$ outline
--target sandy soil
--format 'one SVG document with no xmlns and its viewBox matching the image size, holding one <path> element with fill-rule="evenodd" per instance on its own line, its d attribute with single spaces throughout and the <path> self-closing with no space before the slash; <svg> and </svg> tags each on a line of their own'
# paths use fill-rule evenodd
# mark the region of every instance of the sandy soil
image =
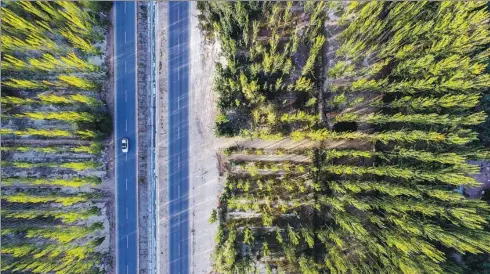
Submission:
<svg viewBox="0 0 490 274">
<path fill-rule="evenodd" d="M 212 255 L 215 243 L 214 236 L 217 231 L 217 225 L 208 223 L 211 212 L 218 206 L 218 197 L 222 187 L 219 176 L 216 155 L 220 147 L 224 146 L 226 142 L 215 137 L 213 128 L 217 112 L 215 95 L 212 89 L 214 77 L 215 63 L 219 58 L 219 44 L 206 42 L 198 26 L 198 12 L 196 2 L 192 2 L 191 6 L 190 31 L 190 115 L 189 119 L 190 149 L 190 196 L 191 250 L 191 273 L 210 273 L 212 265 Z"/>
</svg>

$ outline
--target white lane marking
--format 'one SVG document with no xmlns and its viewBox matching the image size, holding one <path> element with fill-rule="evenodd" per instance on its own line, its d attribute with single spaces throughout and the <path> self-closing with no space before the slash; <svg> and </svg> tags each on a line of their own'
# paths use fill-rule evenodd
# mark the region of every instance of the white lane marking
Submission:
<svg viewBox="0 0 490 274">
<path fill-rule="evenodd" d="M 126 219 L 128 219 L 128 208 L 126 206 Z"/>
<path fill-rule="evenodd" d="M 127 42 L 126 30 L 124 33 L 125 41 L 126 44 Z"/>
<path fill-rule="evenodd" d="M 177 168 L 180 169 L 180 155 L 177 155 L 177 159 L 178 157 L 177 162 Z"/>
<path fill-rule="evenodd" d="M 127 71 L 127 63 L 125 59 L 124 64 L 124 69 L 126 73 Z"/>
<path fill-rule="evenodd" d="M 125 88 L 125 102 L 127 102 L 127 90 Z"/>
<path fill-rule="evenodd" d="M 124 14 L 126 14 L 126 2 L 124 2 Z"/>
<path fill-rule="evenodd" d="M 128 237 L 126 237 L 127 247 L 128 249 L 129 247 L 129 242 Z"/>
<path fill-rule="evenodd" d="M 126 192 L 128 188 L 128 184 L 126 183 L 128 183 L 128 179 L 126 178 L 125 182 L 125 186 Z"/>
<path fill-rule="evenodd" d="M 178 47 L 178 51 L 180 54 L 180 37 L 177 37 L 178 41 L 177 45 Z M 180 81 L 180 70 L 178 67 L 177 70 L 178 81 Z"/>
<path fill-rule="evenodd" d="M 128 127 L 127 118 L 125 121 L 126 133 L 128 131 Z"/>
<path fill-rule="evenodd" d="M 126 265 L 126 274 L 130 273 L 129 272 L 129 267 L 130 266 Z"/>
</svg>

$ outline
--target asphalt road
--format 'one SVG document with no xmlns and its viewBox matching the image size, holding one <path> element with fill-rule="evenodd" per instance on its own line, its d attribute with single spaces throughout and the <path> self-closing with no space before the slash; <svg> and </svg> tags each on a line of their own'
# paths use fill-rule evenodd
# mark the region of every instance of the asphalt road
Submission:
<svg viewBox="0 0 490 274">
<path fill-rule="evenodd" d="M 189 273 L 189 240 L 190 236 L 189 223 L 189 122 L 188 114 L 189 109 L 189 63 L 189 2 L 169 2 L 169 48 L 168 71 L 169 87 L 168 100 L 169 130 L 168 171 L 169 193 L 169 231 L 169 274 L 184 274 Z"/>
<path fill-rule="evenodd" d="M 115 141 L 116 197 L 116 234 L 117 244 L 116 265 L 118 274 L 127 273 L 134 274 L 138 273 L 138 266 L 137 187 L 137 174 L 136 155 L 137 151 L 136 126 L 136 14 L 135 2 L 122 2 L 114 1 L 115 15 L 114 23 L 115 39 Z M 123 153 L 121 149 L 121 138 L 129 138 L 129 153 Z"/>
</svg>

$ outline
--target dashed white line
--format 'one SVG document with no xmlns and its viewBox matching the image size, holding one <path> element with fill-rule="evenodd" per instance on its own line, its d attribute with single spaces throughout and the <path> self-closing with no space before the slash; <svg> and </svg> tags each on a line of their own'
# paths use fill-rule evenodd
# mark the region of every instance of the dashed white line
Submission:
<svg viewBox="0 0 490 274">
<path fill-rule="evenodd" d="M 127 70 L 127 63 L 128 62 L 124 61 L 124 67 L 125 73 Z"/>
<path fill-rule="evenodd" d="M 128 219 L 128 208 L 126 206 L 126 219 Z"/>
<path fill-rule="evenodd" d="M 126 238 L 127 248 L 129 248 L 129 241 L 127 236 Z"/>
<path fill-rule="evenodd" d="M 125 102 L 127 102 L 127 90 L 125 88 Z"/>
<path fill-rule="evenodd" d="M 126 192 L 128 188 L 128 184 L 126 183 L 128 183 L 128 179 L 126 178 L 125 182 L 125 186 Z"/>
<path fill-rule="evenodd" d="M 125 123 L 126 133 L 128 130 L 128 125 L 127 120 L 126 118 Z"/>
</svg>

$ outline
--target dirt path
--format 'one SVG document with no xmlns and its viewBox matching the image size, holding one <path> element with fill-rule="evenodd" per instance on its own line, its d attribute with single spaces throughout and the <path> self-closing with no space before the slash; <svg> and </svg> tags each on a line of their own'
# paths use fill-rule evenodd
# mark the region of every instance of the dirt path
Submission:
<svg viewBox="0 0 490 274">
<path fill-rule="evenodd" d="M 109 268 L 109 273 L 115 272 L 116 252 L 115 229 L 115 178 L 114 174 L 115 170 L 114 165 L 115 153 L 114 151 L 113 132 L 105 142 L 106 150 L 104 154 L 107 162 L 107 178 L 103 180 L 103 181 L 99 188 L 104 190 L 111 198 L 106 204 L 107 221 L 109 225 L 109 233 L 110 237 L 109 244 L 109 251 L 111 264 Z M 114 32 L 112 24 L 110 24 L 107 39 L 106 62 L 108 69 L 108 79 L 104 88 L 104 94 L 103 98 L 108 108 L 108 111 L 113 121 L 114 115 L 113 111 L 114 109 L 114 41 Z M 113 14 L 113 10 L 110 11 L 109 18 L 112 18 Z"/>
</svg>

